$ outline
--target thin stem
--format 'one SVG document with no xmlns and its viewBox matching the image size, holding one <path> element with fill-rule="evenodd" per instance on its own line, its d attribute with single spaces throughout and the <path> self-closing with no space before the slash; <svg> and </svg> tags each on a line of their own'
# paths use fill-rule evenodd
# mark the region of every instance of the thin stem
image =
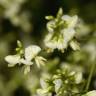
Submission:
<svg viewBox="0 0 96 96">
<path fill-rule="evenodd" d="M 88 79 L 88 80 L 85 90 L 87 92 L 89 88 L 93 74 L 95 68 L 95 64 L 92 64 L 90 72 Z"/>
</svg>

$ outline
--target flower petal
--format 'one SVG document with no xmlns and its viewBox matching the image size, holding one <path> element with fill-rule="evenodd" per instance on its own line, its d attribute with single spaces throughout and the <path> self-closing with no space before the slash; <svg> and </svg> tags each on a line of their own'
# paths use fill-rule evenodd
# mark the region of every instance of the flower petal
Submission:
<svg viewBox="0 0 96 96">
<path fill-rule="evenodd" d="M 59 89 L 62 85 L 62 83 L 61 79 L 56 79 L 54 82 L 55 86 L 55 90 L 57 93 Z"/>
<path fill-rule="evenodd" d="M 55 21 L 53 20 L 49 21 L 47 24 L 47 28 L 49 32 L 53 32 L 54 30 L 54 28 L 53 28 L 55 25 Z"/>
<path fill-rule="evenodd" d="M 31 61 L 41 50 L 41 48 L 40 47 L 35 45 L 30 45 L 32 46 L 27 46 L 29 47 L 25 48 L 25 59 L 29 61 Z"/>
<path fill-rule="evenodd" d="M 62 30 L 62 32 L 64 36 L 64 38 L 65 44 L 69 42 L 74 36 L 75 34 L 75 30 L 72 28 L 68 28 L 70 29 L 66 29 Z"/>
<path fill-rule="evenodd" d="M 12 65 L 13 63 L 13 65 L 19 63 L 20 63 L 20 56 L 18 55 L 9 55 L 5 57 L 5 61 L 6 61 L 10 64 Z"/>
<path fill-rule="evenodd" d="M 37 65 L 38 68 L 40 68 L 40 65 L 43 65 L 44 67 L 46 59 L 41 56 L 36 56 L 35 61 Z"/>
<path fill-rule="evenodd" d="M 65 20 L 68 25 L 69 28 L 74 28 L 78 20 L 78 16 L 77 15 L 73 16 L 72 17 L 68 15 L 65 15 L 61 17 L 63 18 L 61 19 Z"/>
</svg>

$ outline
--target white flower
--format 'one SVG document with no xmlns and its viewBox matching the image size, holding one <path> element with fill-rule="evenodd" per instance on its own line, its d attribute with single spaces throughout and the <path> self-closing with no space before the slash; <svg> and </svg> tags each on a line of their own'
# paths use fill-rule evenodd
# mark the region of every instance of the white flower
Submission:
<svg viewBox="0 0 96 96">
<path fill-rule="evenodd" d="M 35 57 L 41 51 L 41 48 L 35 45 L 30 45 L 30 46 L 28 46 L 27 48 L 25 48 L 25 54 L 24 54 L 24 58 L 21 59 L 20 62 L 26 66 L 24 66 L 25 68 L 24 68 L 24 74 L 27 74 L 28 72 L 30 72 L 30 66 L 33 64 L 33 61 L 32 61 Z M 25 59 L 24 59 L 25 58 Z"/>
<path fill-rule="evenodd" d="M 75 16 L 63 15 L 62 17 L 61 15 L 61 20 L 63 21 L 60 21 L 61 27 L 62 25 L 64 30 L 65 26 L 67 26 L 65 27 L 69 29 L 70 28 L 74 28 L 76 25 L 78 21 L 78 16 L 76 14 Z M 54 32 L 55 28 L 57 27 L 56 24 L 56 20 L 54 19 L 52 20 L 50 20 L 47 24 L 48 33 L 49 32 Z M 64 22 L 65 22 L 65 23 L 64 24 Z"/>
<path fill-rule="evenodd" d="M 21 64 L 22 63 L 26 65 L 32 65 L 33 64 L 32 60 L 36 57 L 35 56 L 39 55 L 38 54 L 41 50 L 42 49 L 38 46 L 34 45 L 31 45 L 26 48 L 25 49 L 25 54 L 24 55 L 25 59 L 22 58 L 21 60 Z"/>
<path fill-rule="evenodd" d="M 5 57 L 5 62 L 6 60 L 9 64 L 7 65 L 10 67 L 16 66 L 15 65 L 20 63 L 20 56 L 18 55 L 9 55 Z"/>
<path fill-rule="evenodd" d="M 64 49 L 66 49 L 70 40 L 74 37 L 75 33 L 75 30 L 70 28 L 71 29 L 67 29 L 61 30 L 61 33 L 57 35 L 54 34 L 56 33 L 48 33 L 48 34 L 45 38 L 44 43 L 46 47 L 53 50 L 57 48 L 59 50 L 64 51 Z"/>
<path fill-rule="evenodd" d="M 44 65 L 44 64 L 46 60 L 46 59 L 41 56 L 38 56 L 38 55 L 41 50 L 41 48 L 39 46 L 35 45 L 30 45 L 32 46 L 27 46 L 29 47 L 25 48 L 25 54 L 24 55 L 25 59 L 23 58 L 21 59 L 21 63 L 26 64 L 24 65 L 29 65 L 29 66 L 33 64 L 33 61 L 31 60 L 35 60 L 35 62 L 40 69 L 40 65 Z"/>
<path fill-rule="evenodd" d="M 17 55 L 10 55 L 5 57 L 5 61 L 7 61 L 9 63 L 8 66 L 11 67 L 15 66 L 17 64 L 24 64 L 24 74 L 26 74 L 30 71 L 30 67 L 33 63 L 34 60 L 35 62 L 39 68 L 41 66 L 39 65 L 44 65 L 45 61 L 47 60 L 41 56 L 38 56 L 38 55 L 41 50 L 41 48 L 39 46 L 35 45 L 31 45 L 26 48 L 25 49 L 23 52 L 22 50 L 23 54 L 20 54 L 20 53 Z M 20 48 L 20 46 L 21 46 L 19 41 L 18 43 Z"/>
<path fill-rule="evenodd" d="M 63 19 L 66 23 L 69 29 L 70 28 L 74 28 L 76 25 L 78 20 L 78 16 L 76 14 L 75 16 L 63 15 L 62 17 L 62 21 Z"/>
</svg>

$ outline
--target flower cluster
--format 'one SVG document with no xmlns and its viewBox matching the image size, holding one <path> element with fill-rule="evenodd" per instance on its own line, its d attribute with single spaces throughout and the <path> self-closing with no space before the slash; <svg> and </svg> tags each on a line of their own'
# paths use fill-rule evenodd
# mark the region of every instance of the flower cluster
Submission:
<svg viewBox="0 0 96 96">
<path fill-rule="evenodd" d="M 83 83 L 82 72 L 75 71 L 71 71 L 71 70 L 65 68 L 64 71 L 58 70 L 57 73 L 50 78 L 45 80 L 41 79 L 40 81 L 41 85 L 42 88 L 37 90 L 37 93 L 41 96 L 54 96 L 54 95 L 51 94 L 55 94 L 55 96 L 77 96 L 78 95 L 74 95 L 80 92 L 82 90 L 78 88 L 80 87 L 81 89 L 80 85 L 81 87 L 81 83 Z"/>
<path fill-rule="evenodd" d="M 73 50 L 78 50 L 79 48 L 79 46 L 77 42 L 73 40 L 74 37 L 76 32 L 75 29 L 76 25 L 78 21 L 78 17 L 77 15 L 71 16 L 67 15 L 63 15 L 63 10 L 60 8 L 57 14 L 56 18 L 52 16 L 47 16 L 46 19 L 49 20 L 51 20 L 47 23 L 47 27 L 48 33 L 44 40 L 45 47 L 46 46 L 49 50 L 47 51 L 53 51 L 55 49 L 61 50 L 63 53 L 65 48 L 66 49 L 69 44 L 71 46 Z"/>
<path fill-rule="evenodd" d="M 9 55 L 5 57 L 5 60 L 9 63 L 8 66 L 11 67 L 15 66 L 16 64 L 20 64 L 18 65 L 23 64 L 25 65 L 24 74 L 28 74 L 26 73 L 30 72 L 30 67 L 33 63 L 34 65 L 34 61 L 36 63 L 39 68 L 40 68 L 40 65 L 44 65 L 44 64 L 46 60 L 46 59 L 41 56 L 37 55 L 40 53 L 41 49 L 39 46 L 35 45 L 31 45 L 26 48 L 25 49 L 25 50 L 22 49 L 22 45 L 20 41 L 17 41 L 18 48 L 16 48 L 17 54 L 15 55 Z"/>
</svg>

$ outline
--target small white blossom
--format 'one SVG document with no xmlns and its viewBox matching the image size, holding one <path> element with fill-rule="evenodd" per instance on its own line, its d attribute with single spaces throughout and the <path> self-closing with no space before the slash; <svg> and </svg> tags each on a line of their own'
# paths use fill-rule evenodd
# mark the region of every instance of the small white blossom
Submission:
<svg viewBox="0 0 96 96">
<path fill-rule="evenodd" d="M 35 58 L 36 55 L 38 54 L 39 51 L 41 50 L 40 47 L 36 46 L 36 45 L 30 45 L 30 46 L 28 46 L 27 48 L 25 48 L 24 58 L 21 59 L 21 63 L 26 65 L 32 65 L 34 63 L 32 61 L 33 58 Z M 25 58 L 25 59 L 24 59 Z"/>
<path fill-rule="evenodd" d="M 41 56 L 38 56 L 38 55 L 41 50 L 41 48 L 39 46 L 35 45 L 31 45 L 26 48 L 25 49 L 25 50 L 22 51 L 22 49 L 21 43 L 19 42 L 17 42 L 18 46 L 19 47 L 15 49 L 17 49 L 16 52 L 17 50 L 18 55 L 10 55 L 5 57 L 5 61 L 7 61 L 9 63 L 8 66 L 11 67 L 15 66 L 17 64 L 23 64 L 24 66 L 24 74 L 28 74 L 26 73 L 30 72 L 30 66 L 33 65 L 34 60 L 35 62 L 39 68 L 41 66 L 39 65 L 44 65 L 44 64 L 46 60 L 46 59 Z M 22 54 L 20 53 L 21 51 L 24 52 Z M 19 49 L 20 52 L 18 54 L 18 51 Z"/>
<path fill-rule="evenodd" d="M 33 60 L 35 60 L 35 62 L 40 69 L 40 65 L 44 65 L 45 62 L 43 62 L 47 60 L 46 59 L 40 56 L 38 56 L 38 55 L 41 50 L 41 48 L 39 46 L 35 45 L 32 45 L 28 46 L 26 49 L 25 47 L 25 51 L 24 58 L 21 59 L 21 63 L 27 65 L 28 68 L 26 69 L 25 70 L 25 73 L 29 72 L 29 70 L 30 68 L 29 69 L 28 65 L 31 66 L 33 64 Z M 28 71 L 26 71 L 27 69 L 28 69 Z"/>
<path fill-rule="evenodd" d="M 31 59 L 35 58 L 35 55 L 36 57 L 41 50 L 41 48 L 39 46 L 35 45 L 31 45 L 26 48 L 25 49 L 25 57 L 27 60 L 31 60 Z"/>
<path fill-rule="evenodd" d="M 78 17 L 77 15 L 71 16 L 67 15 L 63 15 L 63 12 L 61 8 L 59 9 L 61 10 L 59 10 L 56 18 L 55 18 L 51 16 L 51 17 L 52 18 L 47 20 L 51 20 L 47 23 L 47 29 L 49 33 L 47 35 L 44 40 L 44 43 L 46 47 L 52 51 L 57 48 L 57 49 L 62 51 L 63 53 L 65 48 L 66 49 L 69 44 L 69 43 L 73 38 L 74 37 L 76 32 L 75 29 L 76 25 L 78 21 Z M 77 47 L 75 43 L 73 47 L 73 43 L 71 44 L 74 50 L 76 50 L 76 46 Z M 48 16 L 46 17 L 48 18 Z M 78 48 L 79 50 L 79 47 Z"/>
</svg>

